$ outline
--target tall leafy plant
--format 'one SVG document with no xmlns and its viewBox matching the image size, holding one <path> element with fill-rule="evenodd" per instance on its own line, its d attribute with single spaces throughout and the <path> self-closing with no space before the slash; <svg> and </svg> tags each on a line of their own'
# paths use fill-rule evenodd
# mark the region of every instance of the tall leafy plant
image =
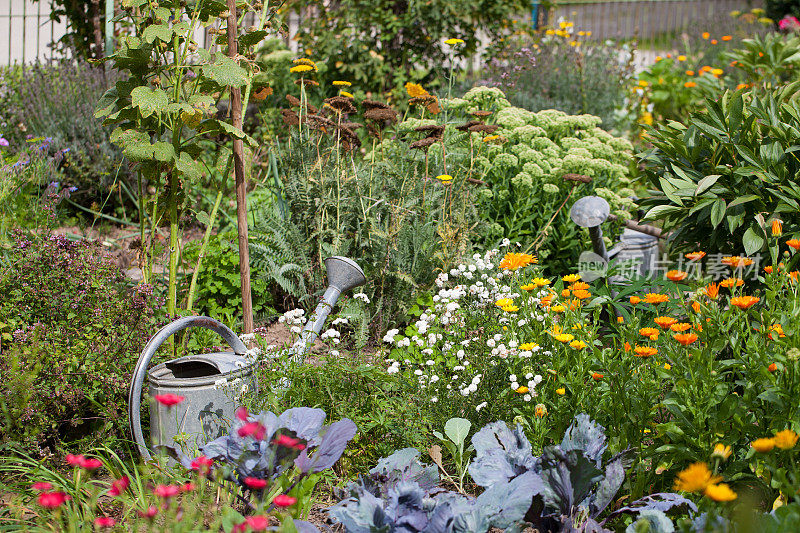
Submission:
<svg viewBox="0 0 800 533">
<path fill-rule="evenodd" d="M 179 220 L 186 211 L 185 182 L 198 180 L 211 171 L 200 159 L 200 139 L 205 135 L 222 135 L 254 145 L 255 141 L 239 128 L 217 118 L 217 101 L 229 88 L 234 91 L 246 86 L 243 106 L 247 104 L 253 75 L 243 55 L 232 58 L 200 47 L 194 39 L 197 30 L 227 20 L 231 14 L 223 3 L 210 0 L 188 3 L 177 0 L 150 2 L 146 0 L 126 0 L 121 3 L 136 32 L 130 35 L 121 41 L 118 51 L 109 58 L 113 65 L 126 74 L 126 80 L 117 82 L 103 97 L 98 105 L 97 116 L 104 117 L 106 122 L 117 126 L 111 135 L 112 142 L 121 146 L 126 157 L 137 163 L 139 172 L 139 206 L 143 243 L 145 211 L 142 177 L 159 187 L 161 193 L 154 201 L 150 218 L 153 229 L 166 219 L 170 226 L 168 313 L 174 315 L 176 311 L 177 275 L 179 254 L 178 241 Z M 274 10 L 263 6 L 257 16 L 258 24 L 236 38 L 242 54 L 250 52 L 266 35 L 266 24 L 274 14 Z"/>
<path fill-rule="evenodd" d="M 648 132 L 654 147 L 643 155 L 644 173 L 655 191 L 642 204 L 648 207 L 647 219 L 660 221 L 671 233 L 671 242 L 676 250 L 702 249 L 725 253 L 745 252 L 749 255 L 767 249 L 766 219 L 774 214 L 787 224 L 784 230 L 795 231 L 800 223 L 800 189 L 795 180 L 800 167 L 796 146 L 800 141 L 800 105 L 797 101 L 798 82 L 762 93 L 740 91 L 724 94 L 719 101 L 707 99 L 707 111 L 692 114 L 688 126 L 674 122 Z"/>
</svg>

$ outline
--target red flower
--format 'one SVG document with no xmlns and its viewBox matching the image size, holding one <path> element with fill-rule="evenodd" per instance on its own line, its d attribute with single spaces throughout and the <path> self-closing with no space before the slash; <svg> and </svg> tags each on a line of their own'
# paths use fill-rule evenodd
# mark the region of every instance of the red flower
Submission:
<svg viewBox="0 0 800 533">
<path fill-rule="evenodd" d="M 164 406 L 171 407 L 180 403 L 185 400 L 185 397 L 170 393 L 168 394 L 160 395 L 156 395 L 155 398 L 156 401 Z"/>
<path fill-rule="evenodd" d="M 256 490 L 260 490 L 265 488 L 268 484 L 266 480 L 258 478 L 252 477 L 245 477 L 244 480 L 245 485 L 252 489 Z"/>
<path fill-rule="evenodd" d="M 250 516 L 245 518 L 246 521 L 233 527 L 233 532 L 243 532 L 248 530 L 255 531 L 266 531 L 269 525 L 269 519 L 265 516 L 258 515 L 256 516 Z"/>
<path fill-rule="evenodd" d="M 214 461 L 203 455 L 200 455 L 191 462 L 191 469 L 197 471 L 202 475 L 207 475 L 213 465 Z"/>
<path fill-rule="evenodd" d="M 49 509 L 53 509 L 58 507 L 67 501 L 71 500 L 70 496 L 63 492 L 43 492 L 38 497 L 38 504 Z"/>
<path fill-rule="evenodd" d="M 186 483 L 180 487 L 181 492 L 189 492 L 193 491 L 196 487 L 193 483 L 189 482 Z"/>
<path fill-rule="evenodd" d="M 156 506 L 151 506 L 145 511 L 137 511 L 140 517 L 145 518 L 151 519 L 155 517 L 158 512 L 158 510 Z"/>
<path fill-rule="evenodd" d="M 296 449 L 300 451 L 305 450 L 305 445 L 301 443 L 300 439 L 293 438 L 287 435 L 282 434 L 272 441 L 273 445 L 281 446 Z"/>
<path fill-rule="evenodd" d="M 130 484 L 128 476 L 124 476 L 119 479 L 112 482 L 112 486 L 108 493 L 111 496 L 119 496 L 127 489 Z"/>
<path fill-rule="evenodd" d="M 236 411 L 235 415 L 237 419 L 243 422 L 247 422 L 249 415 L 248 411 L 246 407 L 243 406 L 239 408 Z"/>
<path fill-rule="evenodd" d="M 595 372 L 593 372 L 591 377 L 592 377 L 593 380 L 598 381 L 602 380 L 604 376 L 603 374 Z"/>
<path fill-rule="evenodd" d="M 79 466 L 84 469 L 89 470 L 94 470 L 102 466 L 102 462 L 97 459 L 84 459 L 80 462 Z"/>
<path fill-rule="evenodd" d="M 157 496 L 166 499 L 176 496 L 180 491 L 180 487 L 173 485 L 158 485 L 152 492 Z"/>
<path fill-rule="evenodd" d="M 283 508 L 287 508 L 293 505 L 297 502 L 297 498 L 289 496 L 284 494 L 280 494 L 275 497 L 272 502 L 276 507 Z"/>
<path fill-rule="evenodd" d="M 259 422 L 251 422 L 244 425 L 238 429 L 238 436 L 243 437 L 251 436 L 257 440 L 264 440 L 266 433 L 266 428 Z"/>
<path fill-rule="evenodd" d="M 104 528 L 110 528 L 116 525 L 116 521 L 110 517 L 99 517 L 95 519 L 94 523 L 97 527 Z"/>
<path fill-rule="evenodd" d="M 768 370 L 768 371 L 772 373 L 776 371 L 777 371 L 778 368 L 776 363 L 773 362 L 773 363 L 769 365 Z"/>
<path fill-rule="evenodd" d="M 34 491 L 43 492 L 48 491 L 52 489 L 52 484 L 48 482 L 35 482 L 32 487 Z"/>
<path fill-rule="evenodd" d="M 81 465 L 85 459 L 86 458 L 82 455 L 78 455 L 68 454 L 65 459 L 68 464 L 72 466 L 81 466 Z"/>
</svg>

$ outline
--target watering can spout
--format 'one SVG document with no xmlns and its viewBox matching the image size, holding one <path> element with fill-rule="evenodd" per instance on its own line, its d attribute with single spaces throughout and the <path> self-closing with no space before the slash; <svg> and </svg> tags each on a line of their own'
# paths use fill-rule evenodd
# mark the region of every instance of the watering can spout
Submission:
<svg viewBox="0 0 800 533">
<path fill-rule="evenodd" d="M 362 269 L 351 259 L 339 256 L 332 256 L 324 260 L 329 284 L 321 300 L 310 317 L 300 337 L 292 348 L 293 355 L 292 360 L 296 362 L 302 362 L 305 354 L 322 330 L 326 320 L 342 293 L 364 284 L 367 281 Z"/>
</svg>

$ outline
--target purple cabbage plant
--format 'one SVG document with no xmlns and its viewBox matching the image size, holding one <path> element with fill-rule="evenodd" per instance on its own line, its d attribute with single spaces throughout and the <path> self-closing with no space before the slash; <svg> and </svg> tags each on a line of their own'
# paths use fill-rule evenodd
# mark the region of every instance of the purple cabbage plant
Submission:
<svg viewBox="0 0 800 533">
<path fill-rule="evenodd" d="M 604 467 L 602 457 L 607 446 L 604 428 L 585 414 L 579 414 L 567 430 L 560 445 L 545 447 L 540 457 L 532 457 L 530 444 L 519 425 L 512 432 L 503 421 L 489 424 L 473 436 L 472 442 L 477 454 L 469 469 L 470 475 L 478 485 L 490 490 L 499 485 L 511 483 L 526 475 L 534 490 L 524 518 L 542 533 L 568 532 L 612 532 L 604 526 L 611 520 L 625 513 L 633 515 L 638 520 L 648 521 L 652 533 L 674 531 L 674 525 L 666 513 L 673 511 L 697 511 L 696 504 L 682 496 L 672 493 L 660 493 L 647 496 L 611 513 L 604 519 L 599 519 L 624 482 L 628 451 L 612 456 Z"/>
</svg>

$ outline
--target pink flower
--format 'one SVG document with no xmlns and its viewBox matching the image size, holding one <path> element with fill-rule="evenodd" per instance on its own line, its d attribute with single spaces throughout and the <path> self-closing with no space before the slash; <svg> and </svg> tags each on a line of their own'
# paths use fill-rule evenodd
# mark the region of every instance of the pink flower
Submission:
<svg viewBox="0 0 800 533">
<path fill-rule="evenodd" d="M 78 455 L 68 454 L 65 459 L 68 464 L 72 466 L 81 466 L 81 465 L 85 459 L 86 458 L 82 455 Z"/>
<path fill-rule="evenodd" d="M 52 484 L 48 482 L 37 482 L 32 485 L 33 490 L 40 492 L 50 491 L 52 488 Z"/>
<path fill-rule="evenodd" d="M 275 497 L 272 502 L 276 507 L 283 508 L 287 508 L 293 505 L 297 502 L 297 498 L 292 497 L 284 494 L 280 494 Z"/>
<path fill-rule="evenodd" d="M 236 411 L 235 415 L 237 419 L 243 422 L 247 422 L 249 415 L 248 411 L 246 407 L 243 406 L 239 408 Z"/>
<path fill-rule="evenodd" d="M 110 517 L 99 517 L 95 519 L 94 523 L 97 527 L 104 528 L 110 528 L 116 525 L 116 520 Z"/>
<path fill-rule="evenodd" d="M 795 31 L 800 29 L 800 21 L 795 17 L 791 15 L 786 15 L 783 19 L 779 21 L 779 29 L 787 31 Z"/>
<path fill-rule="evenodd" d="M 58 507 L 67 501 L 71 500 L 70 496 L 63 492 L 43 492 L 38 497 L 37 502 L 42 506 L 49 509 L 53 509 Z"/>
<path fill-rule="evenodd" d="M 112 486 L 108 493 L 111 496 L 119 496 L 127 489 L 130 484 L 128 476 L 124 476 L 119 479 L 112 482 Z"/>
<path fill-rule="evenodd" d="M 156 395 L 155 398 L 156 401 L 164 406 L 171 407 L 180 403 L 185 400 L 185 397 L 170 393 L 168 394 L 160 395 Z"/>
<path fill-rule="evenodd" d="M 238 429 L 238 435 L 241 437 L 245 437 L 250 436 L 258 440 L 263 440 L 266 434 L 266 428 L 259 422 L 251 422 L 244 425 Z"/>
<path fill-rule="evenodd" d="M 287 435 L 282 435 L 282 434 L 272 441 L 273 445 L 281 446 L 296 449 L 300 451 L 305 450 L 305 445 L 301 443 L 300 439 L 293 438 Z"/>
<path fill-rule="evenodd" d="M 189 492 L 193 491 L 196 487 L 193 483 L 189 482 L 188 482 L 183 485 L 180 487 L 181 492 Z"/>
<path fill-rule="evenodd" d="M 246 485 L 250 488 L 255 490 L 259 490 L 264 489 L 267 485 L 267 481 L 263 479 L 252 477 L 247 477 L 243 480 L 245 485 Z"/>
<path fill-rule="evenodd" d="M 155 495 L 162 498 L 167 499 L 171 498 L 177 495 L 180 491 L 180 487 L 176 485 L 159 485 L 152 491 Z"/>
<path fill-rule="evenodd" d="M 249 530 L 254 531 L 266 531 L 269 525 L 269 519 L 265 516 L 258 515 L 256 516 L 250 516 L 245 518 L 245 521 L 233 527 L 233 532 L 244 532 Z"/>
<path fill-rule="evenodd" d="M 200 475 L 207 475 L 213 465 L 214 461 L 203 455 L 200 455 L 191 462 L 191 469 L 196 471 L 200 473 Z"/>
<path fill-rule="evenodd" d="M 79 464 L 80 467 L 89 470 L 94 470 L 102 466 L 102 462 L 97 459 L 86 459 L 84 458 Z"/>
<path fill-rule="evenodd" d="M 158 510 L 156 506 L 151 506 L 145 511 L 137 511 L 140 517 L 145 518 L 151 519 L 155 517 L 158 512 Z"/>
</svg>

